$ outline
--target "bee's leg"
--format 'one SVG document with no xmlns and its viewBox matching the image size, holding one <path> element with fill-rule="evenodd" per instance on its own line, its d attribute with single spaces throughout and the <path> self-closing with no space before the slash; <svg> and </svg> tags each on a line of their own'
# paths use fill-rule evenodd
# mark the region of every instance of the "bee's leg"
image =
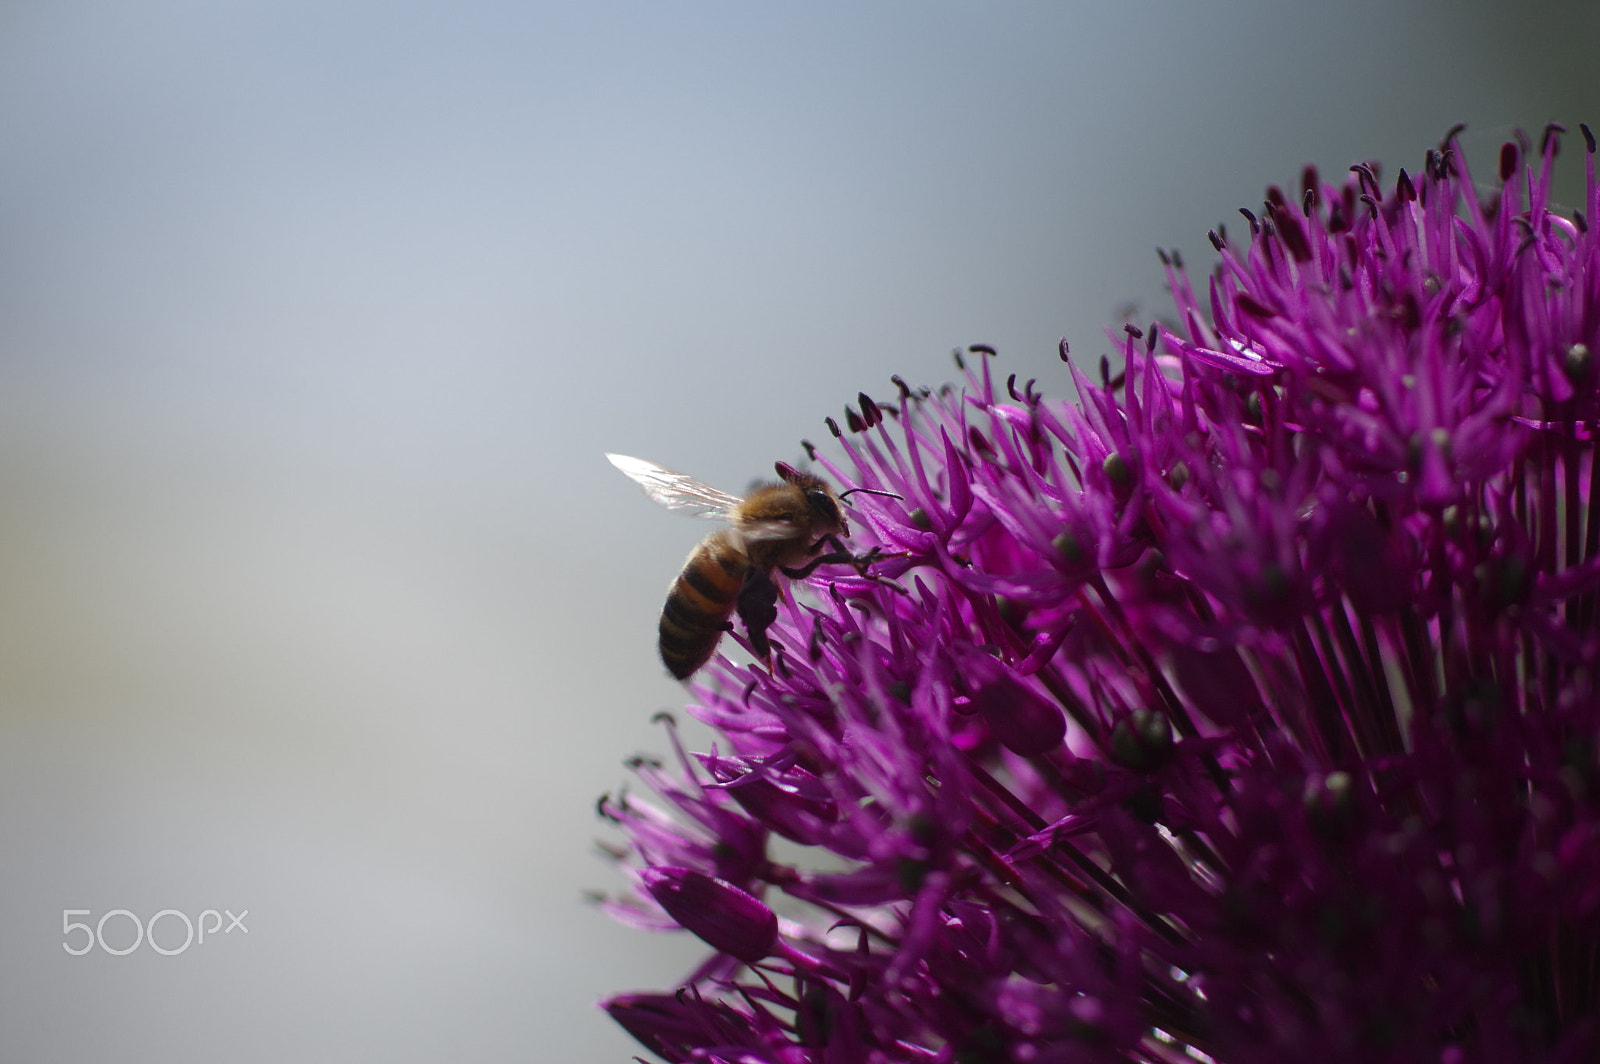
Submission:
<svg viewBox="0 0 1600 1064">
<path fill-rule="evenodd" d="M 831 547 L 829 553 L 818 555 L 799 568 L 782 567 L 782 573 L 792 579 L 802 579 L 809 576 L 817 567 L 826 564 L 848 564 L 855 568 L 859 575 L 866 576 L 866 567 L 881 556 L 881 548 L 876 546 L 860 556 L 852 554 L 836 536 L 826 535 L 810 548 L 814 552 L 825 546 Z"/>
<path fill-rule="evenodd" d="M 751 646 L 770 665 L 771 646 L 765 632 L 777 619 L 776 604 L 779 592 L 778 585 L 768 574 L 752 567 L 748 572 L 736 599 L 735 609 L 745 626 Z"/>
</svg>

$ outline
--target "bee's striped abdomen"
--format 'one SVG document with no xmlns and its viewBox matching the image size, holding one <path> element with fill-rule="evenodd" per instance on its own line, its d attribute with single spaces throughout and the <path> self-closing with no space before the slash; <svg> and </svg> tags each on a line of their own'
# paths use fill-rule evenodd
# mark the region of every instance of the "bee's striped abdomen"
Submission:
<svg viewBox="0 0 1600 1064">
<path fill-rule="evenodd" d="M 709 536 L 693 551 L 671 589 L 661 615 L 659 627 L 659 651 L 664 664 L 675 678 L 685 679 L 709 661 L 726 627 L 751 565 L 735 532 L 723 530 Z"/>
</svg>

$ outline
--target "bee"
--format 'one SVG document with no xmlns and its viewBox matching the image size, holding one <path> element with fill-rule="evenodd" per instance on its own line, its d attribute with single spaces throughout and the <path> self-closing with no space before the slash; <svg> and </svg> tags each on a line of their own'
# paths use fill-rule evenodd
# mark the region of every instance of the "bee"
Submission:
<svg viewBox="0 0 1600 1064">
<path fill-rule="evenodd" d="M 634 457 L 606 454 L 611 463 L 640 485 L 652 500 L 668 508 L 696 516 L 727 520 L 730 526 L 711 533 L 694 548 L 671 587 L 659 621 L 659 654 L 669 673 L 685 681 L 711 658 L 723 634 L 733 628 L 729 618 L 736 611 L 746 628 L 751 646 L 765 658 L 771 653 L 765 630 L 776 620 L 778 588 L 772 574 L 778 570 L 791 579 L 802 579 L 822 564 L 848 562 L 864 573 L 866 564 L 877 557 L 877 548 L 858 558 L 846 550 L 840 538 L 849 535 L 840 495 L 822 478 L 777 462 L 778 482 L 760 483 L 744 499 L 721 491 L 688 476 Z"/>
</svg>

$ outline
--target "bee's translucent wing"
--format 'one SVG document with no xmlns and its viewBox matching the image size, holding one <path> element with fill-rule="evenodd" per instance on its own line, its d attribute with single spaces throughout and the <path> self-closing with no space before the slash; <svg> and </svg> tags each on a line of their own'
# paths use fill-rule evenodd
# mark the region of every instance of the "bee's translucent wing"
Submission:
<svg viewBox="0 0 1600 1064">
<path fill-rule="evenodd" d="M 607 453 L 608 460 L 637 483 L 653 501 L 667 508 L 694 516 L 710 518 L 727 518 L 742 501 L 739 497 L 723 492 L 686 475 L 638 458 Z"/>
<path fill-rule="evenodd" d="M 793 540 L 797 534 L 797 527 L 794 522 L 779 520 L 765 520 L 741 523 L 737 528 L 737 532 L 746 543 L 781 540 Z"/>
</svg>

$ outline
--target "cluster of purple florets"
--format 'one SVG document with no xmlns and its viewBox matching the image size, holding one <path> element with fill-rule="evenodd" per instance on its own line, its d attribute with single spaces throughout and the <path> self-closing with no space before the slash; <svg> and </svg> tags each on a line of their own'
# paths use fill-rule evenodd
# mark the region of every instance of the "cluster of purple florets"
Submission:
<svg viewBox="0 0 1600 1064">
<path fill-rule="evenodd" d="M 661 1059 L 786 1064 L 1150 1061 L 1584 1061 L 1600 1058 L 1600 415 L 1600 192 L 1588 128 L 1585 203 L 1559 213 L 1548 200 L 1559 129 L 1536 145 L 1506 145 L 1495 182 L 1475 187 L 1451 137 L 1391 185 L 1363 165 L 1340 185 L 1307 170 L 1298 198 L 1274 188 L 1240 240 L 1212 234 L 1221 262 L 1198 293 L 1176 255 L 1163 255 L 1177 311 L 1166 323 L 1121 334 L 1123 368 L 1091 379 L 1069 364 L 1076 404 L 997 378 L 986 348 L 968 354 L 964 385 L 862 400 L 821 465 L 837 482 L 899 496 L 852 496 L 853 547 L 883 552 L 867 573 L 823 568 L 779 610 L 771 669 L 719 659 L 702 674 L 689 711 L 721 735 L 713 751 L 635 763 L 653 797 L 606 798 L 601 810 L 627 837 L 616 851 L 632 889 L 606 907 L 639 926 L 687 928 L 711 949 L 680 987 L 610 998 L 608 1012 Z"/>
</svg>

